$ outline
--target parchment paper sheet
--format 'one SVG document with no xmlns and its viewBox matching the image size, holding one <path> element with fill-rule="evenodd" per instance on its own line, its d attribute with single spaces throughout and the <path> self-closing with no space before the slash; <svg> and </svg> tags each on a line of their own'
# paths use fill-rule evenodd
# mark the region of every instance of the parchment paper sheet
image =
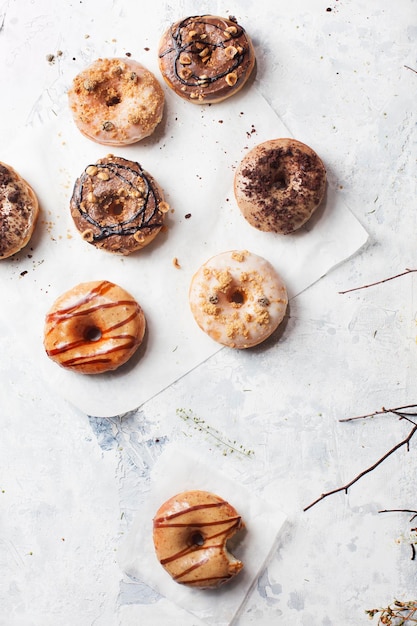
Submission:
<svg viewBox="0 0 417 626">
<path fill-rule="evenodd" d="M 30 245 L 14 257 L 0 262 L 2 293 L 0 319 L 4 329 L 21 341 L 34 365 L 54 389 L 87 414 L 97 416 L 114 416 L 136 408 L 219 350 L 220 346 L 198 328 L 189 310 L 188 289 L 193 273 L 211 256 L 230 249 L 247 249 L 268 259 L 282 275 L 291 298 L 316 281 L 334 266 L 353 254 L 366 241 L 367 235 L 334 189 L 328 188 L 326 201 L 307 226 L 297 233 L 286 237 L 257 231 L 244 220 L 234 200 L 233 189 L 234 169 L 247 150 L 266 139 L 289 136 L 288 130 L 260 94 L 252 87 L 219 105 L 203 107 L 189 104 L 167 91 L 165 117 L 154 136 L 133 146 L 111 150 L 86 139 L 78 132 L 68 111 L 36 127 L 27 127 L 13 145 L 0 150 L 0 159 L 18 170 L 34 188 L 40 200 L 42 213 Z M 64 370 L 48 359 L 43 348 L 44 316 L 58 296 L 79 283 L 102 279 L 113 281 L 129 291 L 140 303 L 147 317 L 148 330 L 144 344 L 130 362 L 113 373 L 87 376 Z M 110 152 L 137 161 L 159 181 L 173 210 L 168 215 L 166 232 L 161 233 L 150 246 L 128 257 L 120 257 L 95 248 L 82 240 L 73 223 L 68 209 L 74 181 L 86 166 Z M 174 267 L 173 258 L 178 258 L 180 269 Z M 321 146 L 312 146 L 319 154 Z"/>
<path fill-rule="evenodd" d="M 279 494 L 274 502 L 264 500 L 251 490 L 249 486 L 243 486 L 215 470 L 203 460 L 197 458 L 181 445 L 171 444 L 161 455 L 153 469 L 148 497 L 144 507 L 134 520 L 132 526 L 119 551 L 119 564 L 128 575 L 143 582 L 177 605 L 187 610 L 209 624 L 225 626 L 233 620 L 276 545 L 286 517 L 278 506 Z M 247 529 L 240 541 L 233 549 L 233 554 L 244 562 L 244 569 L 230 582 L 216 590 L 204 590 L 192 589 L 174 582 L 157 560 L 155 555 L 152 536 L 152 520 L 160 505 L 166 500 L 177 493 L 192 489 L 210 490 L 231 503 L 243 517 Z"/>
</svg>

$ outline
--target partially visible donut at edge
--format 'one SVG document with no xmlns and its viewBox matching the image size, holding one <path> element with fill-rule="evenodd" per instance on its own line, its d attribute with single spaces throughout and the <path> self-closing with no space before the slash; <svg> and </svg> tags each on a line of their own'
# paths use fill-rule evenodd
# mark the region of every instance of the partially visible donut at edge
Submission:
<svg viewBox="0 0 417 626">
<path fill-rule="evenodd" d="M 162 36 L 159 47 L 159 65 L 162 76 L 169 87 L 179 96 L 195 104 L 210 104 L 217 103 L 237 93 L 247 82 L 255 66 L 255 51 L 251 40 L 245 30 L 234 17 L 225 18 L 213 15 L 198 15 L 181 19 L 170 26 Z"/>
<path fill-rule="evenodd" d="M 20 251 L 28 244 L 34 231 L 39 213 L 39 204 L 37 196 L 32 188 L 12 166 L 0 162 L 0 260 L 8 258 Z"/>
<path fill-rule="evenodd" d="M 326 169 L 321 159 L 312 148 L 297 140 L 289 138 L 279 138 L 266 141 L 252 148 L 243 158 L 236 170 L 234 180 L 234 191 L 237 204 L 245 219 L 254 227 L 261 231 L 282 234 L 289 234 L 301 228 L 310 218 L 323 201 L 326 188 Z"/>
<path fill-rule="evenodd" d="M 110 58 L 99 58 L 75 77 L 68 92 L 69 102 L 75 124 L 84 136 L 103 145 L 122 146 L 138 142 L 151 135 L 162 120 L 165 98 L 163 90 L 154 74 L 140 63 L 132 59 Z"/>
</svg>

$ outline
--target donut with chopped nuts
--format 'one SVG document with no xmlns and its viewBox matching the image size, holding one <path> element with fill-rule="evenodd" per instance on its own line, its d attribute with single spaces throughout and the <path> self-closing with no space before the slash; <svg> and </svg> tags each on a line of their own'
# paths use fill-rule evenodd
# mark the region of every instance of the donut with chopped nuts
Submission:
<svg viewBox="0 0 417 626">
<path fill-rule="evenodd" d="M 198 104 L 209 104 L 219 102 L 237 93 L 245 84 L 249 78 L 255 65 L 255 52 L 250 38 L 234 17 L 225 18 L 212 15 L 186 17 L 170 26 L 162 37 L 159 48 L 159 67 L 165 81 L 176 94 L 189 101 Z"/>
<path fill-rule="evenodd" d="M 33 189 L 12 167 L 0 161 L 0 259 L 5 259 L 15 254 L 27 245 L 33 234 L 39 213 L 39 202 Z"/>
<path fill-rule="evenodd" d="M 312 148 L 294 139 L 280 138 L 261 143 L 249 151 L 244 157 L 236 170 L 234 180 L 234 191 L 238 207 L 247 221 L 258 230 L 283 234 L 289 234 L 299 229 L 309 220 L 324 198 L 326 186 L 326 171 L 322 161 Z"/>
<path fill-rule="evenodd" d="M 271 264 L 263 258 L 247 251 L 233 250 L 214 256 L 201 266 L 192 278 L 189 293 L 189 300 L 192 313 L 200 328 L 216 341 L 228 347 L 240 349 L 249 348 L 259 344 L 268 338 L 276 329 L 285 317 L 288 301 L 287 291 L 283 280 Z"/>
<path fill-rule="evenodd" d="M 68 93 L 70 107 L 77 127 L 88 138 L 102 144 L 116 146 L 121 146 L 137 142 L 152 134 L 162 119 L 164 107 L 164 92 L 155 75 L 135 60 L 116 58 L 99 58 L 75 77 Z"/>
<path fill-rule="evenodd" d="M 71 214 L 76 227 L 85 241 L 94 246 L 117 254 L 128 255 L 148 245 L 158 234 L 163 226 L 165 215 L 169 208 L 162 191 L 155 179 L 136 162 L 112 155 L 108 156 L 88 165 L 75 183 L 70 203 Z"/>
</svg>

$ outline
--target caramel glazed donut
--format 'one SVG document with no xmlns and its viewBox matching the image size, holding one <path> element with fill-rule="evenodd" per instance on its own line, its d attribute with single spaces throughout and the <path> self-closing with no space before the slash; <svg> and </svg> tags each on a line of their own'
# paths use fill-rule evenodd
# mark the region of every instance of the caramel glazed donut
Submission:
<svg viewBox="0 0 417 626">
<path fill-rule="evenodd" d="M 105 145 L 121 146 L 137 142 L 152 134 L 162 118 L 164 105 L 164 92 L 155 76 L 141 64 L 131 59 L 112 58 L 114 59 L 98 59 L 74 78 L 72 85 L 68 92 L 69 102 L 76 126 L 87 138 Z"/>
<path fill-rule="evenodd" d="M 169 499 L 158 510 L 153 521 L 153 537 L 156 555 L 161 564 L 176 582 L 185 585 L 205 589 L 218 587 L 232 578 L 243 568 L 243 563 L 229 553 L 226 546 L 228 539 L 245 526 L 240 516 L 230 504 L 218 496 L 208 492 L 196 490 L 181 493 Z"/>
<path fill-rule="evenodd" d="M 143 340 L 146 325 L 145 316 L 140 306 L 130 294 L 117 285 L 108 281 L 94 281 L 78 285 L 58 298 L 46 316 L 44 332 L 44 346 L 47 355 L 60 366 L 84 374 L 98 374 L 116 369 L 130 359 Z"/>
<path fill-rule="evenodd" d="M 165 215 L 169 209 L 160 187 L 151 175 L 142 169 L 139 163 L 110 155 L 88 166 L 76 181 L 70 203 L 71 214 L 76 227 L 81 234 L 84 240 L 98 248 L 102 248 L 110 252 L 127 255 L 146 246 L 155 238 L 162 228 Z"/>
<path fill-rule="evenodd" d="M 255 55 L 252 43 L 245 31 L 232 16 L 228 19 L 210 15 L 188 17 L 173 24 L 162 37 L 159 48 L 159 67 L 165 81 L 176 94 L 192 102 L 199 104 L 217 103 L 231 96 L 241 89 L 247 81 L 255 65 Z"/>
<path fill-rule="evenodd" d="M 275 330 L 284 318 L 288 302 L 286 287 L 282 279 L 270 263 L 261 257 L 247 251 L 229 251 L 213 257 L 203 264 L 192 278 L 189 294 L 190 308 L 199 327 L 216 341 L 226 346 L 239 349 L 252 347 L 266 340 Z"/>
<path fill-rule="evenodd" d="M 235 173 L 234 184 L 234 192 L 238 206 L 246 220 L 254 227 L 262 231 L 284 234 L 292 233 L 306 223 L 322 202 L 326 187 L 326 170 L 320 158 L 310 147 L 294 139 L 284 138 L 267 141 L 256 146 L 245 155 Z"/>
<path fill-rule="evenodd" d="M 33 233 L 39 213 L 39 204 L 35 193 L 29 184 L 10 166 L 0 162 L 0 259 L 8 258 L 21 250 L 29 241 Z"/>
</svg>

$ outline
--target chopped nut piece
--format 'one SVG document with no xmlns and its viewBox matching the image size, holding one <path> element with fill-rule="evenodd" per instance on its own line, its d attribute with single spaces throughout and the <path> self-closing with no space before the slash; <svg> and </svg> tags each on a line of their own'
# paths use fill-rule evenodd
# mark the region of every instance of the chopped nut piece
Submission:
<svg viewBox="0 0 417 626">
<path fill-rule="evenodd" d="M 92 230 L 91 229 L 87 229 L 82 233 L 82 237 L 85 241 L 90 242 L 92 242 L 94 238 L 94 234 Z"/>
<path fill-rule="evenodd" d="M 103 121 L 102 129 L 106 131 L 109 131 L 114 130 L 115 126 L 114 125 L 111 121 L 105 121 L 104 123 Z"/>
<path fill-rule="evenodd" d="M 189 55 L 184 53 L 181 53 L 179 59 L 180 63 L 183 65 L 187 65 L 191 64 L 191 59 Z"/>
<path fill-rule="evenodd" d="M 181 266 L 177 258 L 178 257 L 174 257 L 173 261 L 172 262 L 174 266 L 176 269 L 180 269 L 181 267 Z"/>
<path fill-rule="evenodd" d="M 230 59 L 232 59 L 238 52 L 237 48 L 233 47 L 235 46 L 230 45 L 225 48 L 225 55 Z"/>
<path fill-rule="evenodd" d="M 187 67 L 180 69 L 179 74 L 180 78 L 187 79 L 191 77 L 193 72 L 192 71 L 190 68 L 185 68 Z"/>
<path fill-rule="evenodd" d="M 137 231 L 133 236 L 135 240 L 139 243 L 143 243 L 145 240 L 145 236 L 139 231 Z"/>
<path fill-rule="evenodd" d="M 91 165 L 86 168 L 86 173 L 90 176 L 94 176 L 98 173 L 98 169 L 95 165 Z"/>
<path fill-rule="evenodd" d="M 203 58 L 210 54 L 210 49 L 207 47 L 205 47 L 199 54 L 200 57 Z"/>
<path fill-rule="evenodd" d="M 201 75 L 199 79 L 198 80 L 198 84 L 203 86 L 208 84 L 210 80 L 208 76 L 206 75 Z"/>
<path fill-rule="evenodd" d="M 268 298 L 265 296 L 262 297 L 258 299 L 258 303 L 262 306 L 269 306 L 270 302 Z"/>
<path fill-rule="evenodd" d="M 90 92 L 94 91 L 97 86 L 97 82 L 93 80 L 90 79 L 86 79 L 83 84 L 84 89 L 89 92 Z"/>
<path fill-rule="evenodd" d="M 108 172 L 105 170 L 103 170 L 98 172 L 97 177 L 98 178 L 101 180 L 105 181 L 109 180 L 110 177 Z"/>
<path fill-rule="evenodd" d="M 190 40 L 196 37 L 198 34 L 196 30 L 190 30 L 188 34 L 188 36 Z"/>
<path fill-rule="evenodd" d="M 97 202 L 97 199 L 93 192 L 89 192 L 87 195 L 87 198 L 88 202 L 93 203 L 93 204 Z"/>
<path fill-rule="evenodd" d="M 237 76 L 236 72 L 232 72 L 228 74 L 227 74 L 225 78 L 226 83 L 230 86 L 234 86 L 236 84 L 237 80 Z"/>
<path fill-rule="evenodd" d="M 138 82 L 138 76 L 136 72 L 131 72 L 129 78 L 132 82 Z"/>
<path fill-rule="evenodd" d="M 237 27 L 233 25 L 230 25 L 224 30 L 228 33 L 232 35 L 237 34 Z"/>
<path fill-rule="evenodd" d="M 168 203 L 164 201 L 163 201 L 159 203 L 159 210 L 163 213 L 165 213 L 169 211 L 169 207 L 170 208 Z"/>
</svg>

